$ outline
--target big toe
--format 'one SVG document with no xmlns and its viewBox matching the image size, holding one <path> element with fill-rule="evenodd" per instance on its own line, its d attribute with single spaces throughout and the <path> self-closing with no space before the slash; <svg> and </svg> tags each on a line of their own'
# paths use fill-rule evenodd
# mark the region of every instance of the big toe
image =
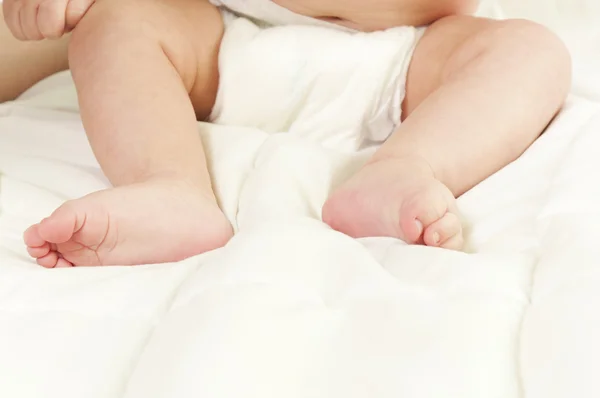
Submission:
<svg viewBox="0 0 600 398">
<path fill-rule="evenodd" d="M 45 219 L 39 224 L 38 231 L 39 236 L 46 241 L 56 244 L 64 243 L 70 240 L 73 235 L 77 222 L 77 213 L 67 204 L 57 209 L 50 217 Z"/>
<path fill-rule="evenodd" d="M 51 247 L 49 243 L 40 236 L 39 231 L 39 224 L 35 224 L 30 227 L 24 232 L 23 239 L 27 247 L 27 251 L 29 255 L 37 260 L 45 258 L 51 253 Z M 51 257 L 43 261 L 45 263 L 52 263 Z"/>
<path fill-rule="evenodd" d="M 431 224 L 425 231 L 423 237 L 424 243 L 429 246 L 443 248 L 453 250 L 458 250 L 462 249 L 464 243 L 463 239 L 462 226 L 461 222 L 458 216 L 452 212 L 448 212 L 441 218 L 437 221 Z"/>
<path fill-rule="evenodd" d="M 47 268 L 54 268 L 57 266 L 59 259 L 58 253 L 53 251 L 50 251 L 49 253 L 44 256 L 37 258 L 36 257 L 36 262 L 41 266 Z"/>
<path fill-rule="evenodd" d="M 25 231 L 23 235 L 23 239 L 26 245 L 30 248 L 39 248 L 45 246 L 48 242 L 40 236 L 39 230 L 40 224 L 34 224 Z"/>
</svg>

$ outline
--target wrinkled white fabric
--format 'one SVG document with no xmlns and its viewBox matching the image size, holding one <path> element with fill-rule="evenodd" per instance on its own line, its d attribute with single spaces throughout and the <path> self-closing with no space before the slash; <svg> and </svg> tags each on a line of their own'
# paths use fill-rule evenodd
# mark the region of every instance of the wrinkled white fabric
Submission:
<svg viewBox="0 0 600 398">
<path fill-rule="evenodd" d="M 400 123 L 402 102 L 404 98 L 407 74 L 413 52 L 422 33 L 422 28 L 403 27 L 375 33 L 349 33 L 316 26 L 285 26 L 262 28 L 244 18 L 233 18 L 228 23 L 221 46 L 219 66 L 220 74 L 219 91 L 211 119 L 216 124 L 254 127 L 269 133 L 289 132 L 338 149 L 356 150 L 368 143 L 384 141 Z"/>
<path fill-rule="evenodd" d="M 474 189 L 458 201 L 468 226 L 469 255 L 407 245 L 390 239 L 353 240 L 330 230 L 317 219 L 330 187 L 362 163 L 366 154 L 339 151 L 295 133 L 272 134 L 253 128 L 200 124 L 199 130 L 205 142 L 222 207 L 239 232 L 226 248 L 178 264 L 121 268 L 42 270 L 28 258 L 21 240 L 22 231 L 64 201 L 108 186 L 89 150 L 73 101 L 74 93 L 64 74 L 27 95 L 27 100 L 0 107 L 0 396 L 19 398 L 209 397 L 438 397 L 442 396 L 522 398 L 594 397 L 600 395 L 598 380 L 600 348 L 595 342 L 600 330 L 600 279 L 598 234 L 600 190 L 594 182 L 600 161 L 595 151 L 600 144 L 600 103 L 573 98 L 545 135 L 520 159 Z"/>
</svg>

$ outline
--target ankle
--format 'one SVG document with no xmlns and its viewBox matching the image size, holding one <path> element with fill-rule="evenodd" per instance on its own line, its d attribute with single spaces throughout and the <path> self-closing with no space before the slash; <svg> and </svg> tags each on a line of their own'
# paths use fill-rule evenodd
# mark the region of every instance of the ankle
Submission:
<svg viewBox="0 0 600 398">
<path fill-rule="evenodd" d="M 196 176 L 183 175 L 180 173 L 163 172 L 159 173 L 146 174 L 137 177 L 127 184 L 119 184 L 122 185 L 139 185 L 152 184 L 163 185 L 170 190 L 183 190 L 187 192 L 203 196 L 213 201 L 217 201 L 212 186 L 211 181 L 209 177 L 203 178 Z"/>
<path fill-rule="evenodd" d="M 436 174 L 430 163 L 426 159 L 421 156 L 417 155 L 398 156 L 378 155 L 376 154 L 367 164 L 366 166 L 379 166 L 392 167 L 397 170 L 401 170 L 415 176 L 419 175 L 436 179 Z"/>
<path fill-rule="evenodd" d="M 189 185 L 191 187 L 205 187 L 211 185 L 210 177 L 207 172 L 205 176 L 198 173 L 187 173 L 179 171 L 174 171 L 168 170 L 166 171 L 160 171 L 137 173 L 133 175 L 129 175 L 127 179 L 122 178 L 116 179 L 111 179 L 113 185 L 117 186 L 159 182 L 172 183 L 180 183 Z"/>
</svg>

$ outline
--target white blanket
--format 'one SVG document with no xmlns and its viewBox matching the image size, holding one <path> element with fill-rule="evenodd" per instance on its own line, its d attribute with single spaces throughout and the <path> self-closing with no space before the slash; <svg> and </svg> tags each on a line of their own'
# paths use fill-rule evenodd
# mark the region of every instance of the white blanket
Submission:
<svg viewBox="0 0 600 398">
<path fill-rule="evenodd" d="M 268 134 L 261 130 L 200 124 L 222 206 L 239 232 L 226 248 L 177 264 L 123 268 L 44 270 L 30 261 L 21 242 L 21 231 L 64 201 L 107 186 L 85 139 L 68 75 L 62 74 L 40 84 L 20 101 L 0 106 L 0 397 L 13 398 L 335 397 L 486 398 L 600 397 L 600 310 L 600 223 L 598 171 L 600 163 L 600 75 L 582 66 L 597 60 L 578 51 L 576 86 L 566 108 L 541 139 L 522 157 L 460 199 L 460 207 L 468 223 L 469 254 L 406 245 L 391 239 L 353 240 L 326 228 L 317 218 L 329 188 L 359 165 L 368 153 L 342 152 L 295 134 Z"/>
</svg>

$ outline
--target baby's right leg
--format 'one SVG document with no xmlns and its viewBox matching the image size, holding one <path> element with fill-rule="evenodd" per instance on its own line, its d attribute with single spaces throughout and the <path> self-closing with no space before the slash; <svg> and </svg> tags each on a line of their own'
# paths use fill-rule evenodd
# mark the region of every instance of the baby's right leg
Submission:
<svg viewBox="0 0 600 398">
<path fill-rule="evenodd" d="M 214 103 L 218 85 L 218 51 L 224 28 L 219 11 L 205 0 L 104 0 L 93 6 L 73 32 L 69 50 L 69 60 L 79 97 L 83 122 L 94 152 L 104 172 L 115 187 L 64 204 L 49 217 L 26 231 L 25 238 L 30 254 L 46 267 L 78 265 L 129 265 L 176 261 L 223 246 L 232 237 L 232 228 L 218 206 L 212 188 L 196 120 L 207 117 Z"/>
</svg>

